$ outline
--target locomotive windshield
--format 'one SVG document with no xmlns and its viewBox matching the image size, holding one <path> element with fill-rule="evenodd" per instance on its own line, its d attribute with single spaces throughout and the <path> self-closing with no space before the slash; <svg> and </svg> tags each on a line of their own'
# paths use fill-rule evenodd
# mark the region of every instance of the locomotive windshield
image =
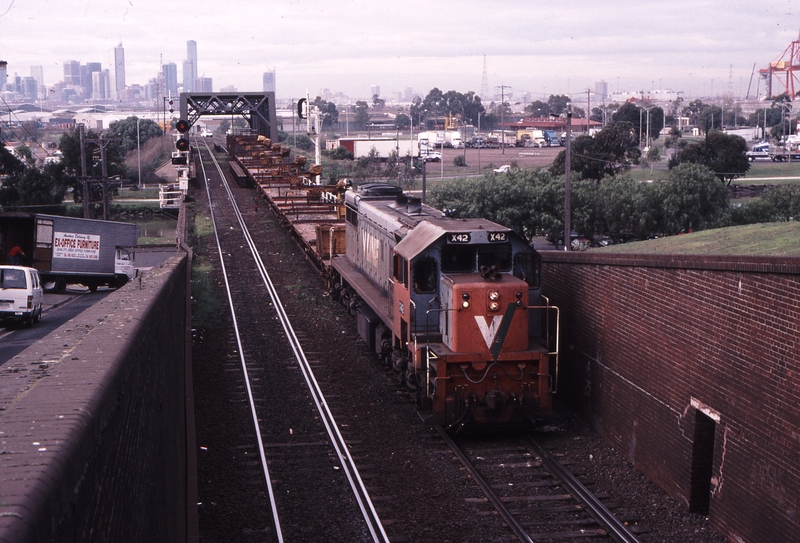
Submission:
<svg viewBox="0 0 800 543">
<path fill-rule="evenodd" d="M 477 247 L 478 251 L 478 269 L 484 266 L 490 267 L 494 266 L 500 271 L 508 271 L 511 269 L 512 257 L 512 250 L 510 244 L 493 244 L 489 245 L 480 245 Z"/>
<path fill-rule="evenodd" d="M 495 266 L 498 271 L 510 271 L 512 266 L 512 251 L 510 243 L 497 244 L 463 245 L 448 244 L 442 247 L 442 273 L 467 273 L 474 272 L 482 266 Z"/>
</svg>

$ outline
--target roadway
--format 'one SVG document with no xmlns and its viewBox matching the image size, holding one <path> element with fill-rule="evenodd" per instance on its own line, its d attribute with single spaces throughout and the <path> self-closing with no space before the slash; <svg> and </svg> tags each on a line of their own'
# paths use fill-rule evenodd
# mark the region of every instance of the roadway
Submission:
<svg viewBox="0 0 800 543">
<path fill-rule="evenodd" d="M 29 327 L 22 324 L 9 322 L 0 327 L 0 366 L 1 366 L 37 341 L 41 340 L 59 327 L 114 291 L 114 289 L 100 288 L 93 294 L 83 287 L 70 286 L 64 294 L 45 293 L 44 298 L 44 308 L 42 318 L 39 323 Z"/>
</svg>

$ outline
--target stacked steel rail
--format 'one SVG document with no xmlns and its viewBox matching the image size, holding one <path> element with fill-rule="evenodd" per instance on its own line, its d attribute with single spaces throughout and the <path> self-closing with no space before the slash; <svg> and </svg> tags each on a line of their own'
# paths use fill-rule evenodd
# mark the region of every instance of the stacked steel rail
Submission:
<svg viewBox="0 0 800 543">
<path fill-rule="evenodd" d="M 342 183 L 335 185 L 321 185 L 317 183 L 322 171 L 322 166 L 314 165 L 306 169 L 306 158 L 297 154 L 292 160 L 290 148 L 272 143 L 270 139 L 263 136 L 230 135 L 227 139 L 227 151 L 244 174 L 279 217 L 283 225 L 298 241 L 308 257 L 324 272 L 328 268 L 332 255 L 344 253 L 345 243 L 342 195 L 345 189 Z"/>
</svg>

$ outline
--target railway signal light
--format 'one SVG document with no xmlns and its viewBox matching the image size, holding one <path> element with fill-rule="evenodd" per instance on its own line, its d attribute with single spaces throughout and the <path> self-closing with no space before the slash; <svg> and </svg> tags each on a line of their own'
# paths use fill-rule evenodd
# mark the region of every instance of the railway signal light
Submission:
<svg viewBox="0 0 800 543">
<path fill-rule="evenodd" d="M 169 100 L 169 112 L 172 113 L 174 112 L 173 104 L 173 100 Z"/>
<path fill-rule="evenodd" d="M 189 149 L 190 143 L 189 145 L 189 140 L 183 137 L 180 137 L 176 142 L 176 148 L 180 151 L 188 151 Z"/>
<path fill-rule="evenodd" d="M 308 119 L 308 100 L 305 98 L 301 98 L 297 103 L 297 107 L 298 117 L 301 119 Z"/>
<path fill-rule="evenodd" d="M 188 132 L 188 131 L 190 127 L 188 121 L 183 119 L 181 119 L 176 122 L 176 128 L 178 132 L 182 134 Z"/>
</svg>

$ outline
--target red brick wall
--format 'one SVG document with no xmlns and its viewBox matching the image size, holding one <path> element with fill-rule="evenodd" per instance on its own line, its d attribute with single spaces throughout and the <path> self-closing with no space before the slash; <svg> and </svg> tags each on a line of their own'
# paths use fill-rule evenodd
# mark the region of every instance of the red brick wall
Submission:
<svg viewBox="0 0 800 543">
<path fill-rule="evenodd" d="M 186 537 L 187 492 L 185 383 L 184 378 L 187 257 L 178 255 L 98 302 L 3 365 L 0 372 L 0 542 L 93 541 L 184 541 Z"/>
<path fill-rule="evenodd" d="M 561 400 L 586 410 L 604 436 L 641 471 L 688 507 L 697 409 L 716 420 L 709 515 L 713 525 L 735 541 L 772 543 L 795 541 L 800 531 L 800 353 L 800 258 L 643 255 L 544 252 L 543 290 L 562 311 Z"/>
</svg>

